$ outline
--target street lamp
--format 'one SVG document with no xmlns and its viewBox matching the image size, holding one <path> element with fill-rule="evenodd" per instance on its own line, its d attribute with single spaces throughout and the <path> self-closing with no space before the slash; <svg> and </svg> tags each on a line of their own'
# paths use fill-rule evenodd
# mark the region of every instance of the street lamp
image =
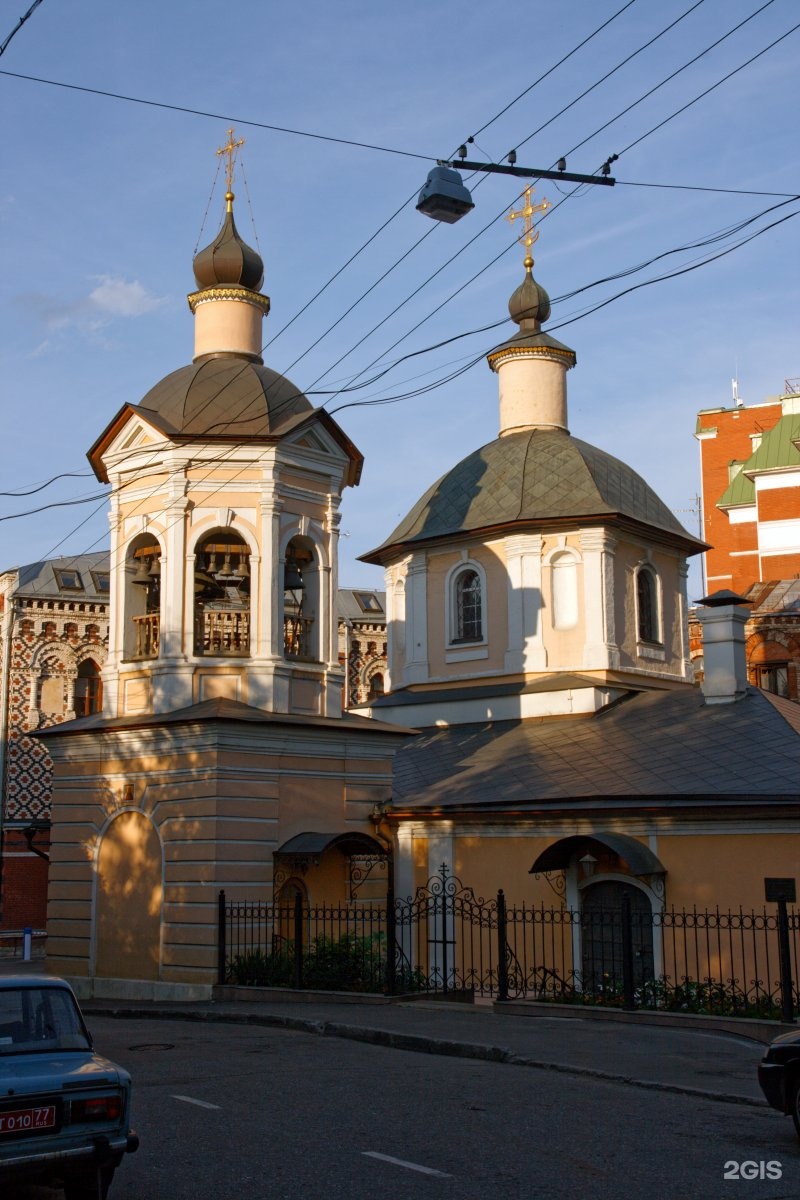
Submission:
<svg viewBox="0 0 800 1200">
<path fill-rule="evenodd" d="M 599 860 L 592 855 L 593 854 L 587 852 L 582 858 L 578 860 L 583 869 L 584 877 L 588 879 L 593 876 Z"/>
<path fill-rule="evenodd" d="M 436 220 L 451 223 L 458 221 L 474 207 L 472 197 L 459 172 L 450 161 L 441 160 L 430 172 L 418 196 L 417 211 Z M 565 158 L 559 159 L 557 170 L 521 167 L 516 165 L 516 152 L 512 150 L 508 155 L 508 164 L 483 163 L 466 160 L 466 146 L 462 145 L 458 150 L 459 168 L 486 173 L 505 174 L 528 179 L 553 179 L 595 185 L 614 186 L 616 179 L 610 175 L 611 164 L 618 158 L 616 154 L 610 156 L 602 166 L 599 175 L 586 175 L 567 172 Z"/>
</svg>

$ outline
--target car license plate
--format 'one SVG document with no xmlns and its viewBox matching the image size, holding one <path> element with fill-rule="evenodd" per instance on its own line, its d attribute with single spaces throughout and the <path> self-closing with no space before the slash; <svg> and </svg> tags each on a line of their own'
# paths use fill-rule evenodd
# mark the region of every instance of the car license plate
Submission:
<svg viewBox="0 0 800 1200">
<path fill-rule="evenodd" d="M 56 1123 L 56 1109 L 54 1105 L 49 1105 L 4 1112 L 0 1113 L 0 1136 L 17 1134 L 42 1130 L 54 1127 Z"/>
</svg>

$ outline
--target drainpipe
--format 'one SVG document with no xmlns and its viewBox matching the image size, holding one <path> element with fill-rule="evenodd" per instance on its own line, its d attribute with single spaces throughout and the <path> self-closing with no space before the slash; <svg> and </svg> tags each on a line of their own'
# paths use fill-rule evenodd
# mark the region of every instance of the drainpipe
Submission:
<svg viewBox="0 0 800 1200">
<path fill-rule="evenodd" d="M 13 593 L 6 592 L 5 597 L 7 606 L 2 615 L 2 631 L 0 635 L 0 644 L 2 644 L 2 673 L 0 677 L 0 922 L 2 921 L 3 903 L 3 869 L 4 825 L 6 798 L 6 751 L 9 728 L 9 698 L 12 640 L 15 612 L 15 604 Z"/>
<path fill-rule="evenodd" d="M 344 664 L 345 672 L 344 699 L 344 709 L 349 711 L 350 703 L 349 659 L 350 649 L 350 638 L 353 632 L 353 623 L 347 618 L 343 617 L 342 622 L 346 630 L 345 641 L 345 660 Z"/>
</svg>

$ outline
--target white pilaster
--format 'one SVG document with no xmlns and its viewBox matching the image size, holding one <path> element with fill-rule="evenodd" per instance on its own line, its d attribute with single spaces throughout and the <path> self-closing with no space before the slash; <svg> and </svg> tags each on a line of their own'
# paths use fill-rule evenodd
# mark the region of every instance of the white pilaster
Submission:
<svg viewBox="0 0 800 1200">
<path fill-rule="evenodd" d="M 548 667 L 542 620 L 542 558 L 543 538 L 538 535 L 519 535 L 505 539 L 505 548 L 508 588 L 508 644 L 505 656 L 505 670 L 515 673 L 544 671 Z"/>
<path fill-rule="evenodd" d="M 617 540 L 603 528 L 581 531 L 580 542 L 584 571 L 584 603 L 585 639 L 583 668 L 587 670 L 619 668 L 619 648 L 616 640 L 615 617 L 614 558 Z"/>
<path fill-rule="evenodd" d="M 410 559 L 406 581 L 406 663 L 403 680 L 408 683 L 421 682 L 427 680 L 429 673 L 428 654 L 427 605 L 427 564 L 425 551 L 418 551 Z"/>
</svg>

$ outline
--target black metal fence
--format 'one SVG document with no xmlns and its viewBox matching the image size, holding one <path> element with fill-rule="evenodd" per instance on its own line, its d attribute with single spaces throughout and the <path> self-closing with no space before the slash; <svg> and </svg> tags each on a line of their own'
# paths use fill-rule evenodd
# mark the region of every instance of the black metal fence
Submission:
<svg viewBox="0 0 800 1200">
<path fill-rule="evenodd" d="M 467 992 L 503 1000 L 518 998 L 578 1004 L 710 1013 L 792 1020 L 800 1008 L 797 986 L 800 943 L 800 914 L 781 900 L 771 911 L 674 910 L 653 911 L 635 886 L 619 888 L 614 906 L 586 905 L 581 910 L 541 905 L 507 905 L 503 892 L 487 901 L 443 868 L 409 898 L 388 897 L 384 904 L 305 905 L 299 893 L 290 904 L 254 901 L 228 901 L 222 891 L 219 896 L 218 981 L 266 986 L 390 993 Z"/>
</svg>

